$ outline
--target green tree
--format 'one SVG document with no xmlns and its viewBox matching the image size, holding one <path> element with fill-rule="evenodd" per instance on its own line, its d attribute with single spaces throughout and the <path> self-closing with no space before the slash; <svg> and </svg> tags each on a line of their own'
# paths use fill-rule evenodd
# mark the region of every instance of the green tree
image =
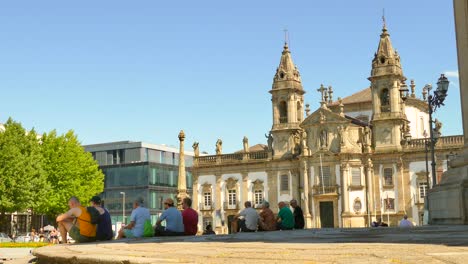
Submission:
<svg viewBox="0 0 468 264">
<path fill-rule="evenodd" d="M 55 130 L 43 135 L 41 148 L 43 157 L 43 166 L 47 179 L 51 186 L 50 192 L 47 196 L 47 203 L 43 204 L 40 211 L 51 216 L 55 216 L 68 210 L 68 199 L 72 196 L 76 196 L 85 204 L 92 196 L 102 192 L 104 187 L 104 174 L 99 170 L 98 165 L 90 153 L 86 152 L 80 143 L 72 130 L 63 135 L 58 136 Z"/>
<path fill-rule="evenodd" d="M 0 207 L 1 219 L 4 220 L 4 214 L 17 211 L 21 212 L 27 209 L 34 209 L 41 205 L 46 198 L 45 195 L 49 189 L 42 166 L 42 157 L 40 149 L 38 137 L 34 130 L 28 132 L 23 128 L 21 124 L 9 118 L 5 125 L 5 131 L 0 133 Z M 0 223 L 0 226 L 4 229 L 8 223 Z"/>
</svg>

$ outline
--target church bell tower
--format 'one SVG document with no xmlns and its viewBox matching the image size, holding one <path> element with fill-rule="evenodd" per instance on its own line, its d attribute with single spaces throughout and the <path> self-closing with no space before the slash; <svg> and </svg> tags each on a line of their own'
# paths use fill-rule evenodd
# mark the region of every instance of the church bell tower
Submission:
<svg viewBox="0 0 468 264">
<path fill-rule="evenodd" d="M 370 77 L 372 98 L 373 110 L 373 116 L 371 122 L 373 129 L 373 145 L 375 152 L 385 152 L 398 151 L 402 149 L 402 141 L 409 130 L 409 122 L 406 117 L 405 113 L 404 98 L 402 95 L 406 87 L 405 82 L 406 78 L 403 73 L 398 53 L 394 50 L 390 40 L 390 36 L 388 32 L 384 20 L 384 23 L 377 51 L 372 61 L 372 68 Z"/>
<path fill-rule="evenodd" d="M 304 96 L 305 92 L 303 89 L 299 72 L 292 60 L 290 51 L 287 42 L 285 42 L 282 53 L 280 62 L 273 80 L 272 90 L 269 91 L 272 96 L 273 124 L 270 132 L 273 142 L 272 146 L 273 150 L 274 158 L 287 158 L 298 154 L 297 148 L 300 129 L 299 125 L 304 119 Z"/>
</svg>

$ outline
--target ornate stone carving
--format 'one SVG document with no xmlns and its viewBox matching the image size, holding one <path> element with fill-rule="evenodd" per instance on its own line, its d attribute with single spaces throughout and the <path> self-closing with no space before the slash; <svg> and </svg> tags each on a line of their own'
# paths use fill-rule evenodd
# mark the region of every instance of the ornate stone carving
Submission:
<svg viewBox="0 0 468 264">
<path fill-rule="evenodd" d="M 353 209 L 356 214 L 359 214 L 361 212 L 362 208 L 362 203 L 359 197 L 358 197 L 354 199 L 353 205 Z"/>
<path fill-rule="evenodd" d="M 226 188 L 229 189 L 234 189 L 236 187 L 238 180 L 233 178 L 228 178 L 226 181 Z"/>
<path fill-rule="evenodd" d="M 263 190 L 264 188 L 264 186 L 263 181 L 262 181 L 258 179 L 253 182 L 252 183 L 253 190 Z"/>
</svg>

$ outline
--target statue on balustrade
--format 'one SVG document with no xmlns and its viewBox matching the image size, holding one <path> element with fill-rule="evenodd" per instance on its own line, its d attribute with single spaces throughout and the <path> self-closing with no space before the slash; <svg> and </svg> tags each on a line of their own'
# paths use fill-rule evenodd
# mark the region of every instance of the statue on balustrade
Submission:
<svg viewBox="0 0 468 264">
<path fill-rule="evenodd" d="M 244 135 L 243 142 L 243 148 L 245 153 L 248 153 L 249 151 L 249 147 L 248 138 L 245 136 Z"/>
<path fill-rule="evenodd" d="M 199 142 L 194 142 L 192 146 L 192 147 L 194 151 L 195 157 L 198 157 L 199 155 Z"/>
<path fill-rule="evenodd" d="M 220 139 L 218 139 L 216 143 L 216 153 L 217 155 L 221 155 L 222 153 L 222 140 Z"/>
</svg>

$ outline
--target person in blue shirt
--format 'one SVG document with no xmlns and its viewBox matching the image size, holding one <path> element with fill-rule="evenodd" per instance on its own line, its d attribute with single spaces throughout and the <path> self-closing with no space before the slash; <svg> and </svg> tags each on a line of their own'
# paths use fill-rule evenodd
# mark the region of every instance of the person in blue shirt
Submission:
<svg viewBox="0 0 468 264">
<path fill-rule="evenodd" d="M 143 237 L 144 231 L 144 225 L 146 221 L 151 219 L 150 213 L 148 209 L 143 206 L 143 198 L 139 197 L 134 202 L 130 220 L 130 224 L 126 225 L 124 228 L 119 231 L 118 239 L 125 237 L 130 238 Z"/>
<path fill-rule="evenodd" d="M 184 236 L 184 227 L 182 215 L 180 211 L 174 206 L 174 202 L 171 198 L 167 198 L 164 202 L 164 206 L 165 210 L 160 217 L 156 224 L 155 232 L 155 236 Z M 160 224 L 165 220 L 165 227 Z"/>
</svg>

